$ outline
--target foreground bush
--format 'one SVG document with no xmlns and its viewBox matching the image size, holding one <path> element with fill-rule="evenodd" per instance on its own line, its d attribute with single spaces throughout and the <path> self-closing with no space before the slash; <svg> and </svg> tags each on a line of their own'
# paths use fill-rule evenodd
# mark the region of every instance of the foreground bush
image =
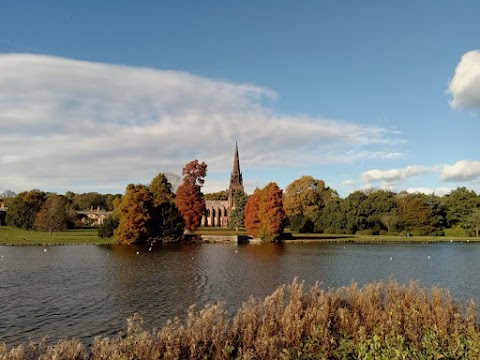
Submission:
<svg viewBox="0 0 480 360">
<path fill-rule="evenodd" d="M 334 290 L 323 290 L 317 285 L 305 291 L 303 283 L 295 281 L 289 286 L 279 288 L 264 300 L 252 299 L 242 305 L 231 322 L 221 305 L 211 305 L 200 311 L 191 308 L 185 322 L 175 319 L 159 330 L 145 331 L 141 320 L 137 315 L 128 320 L 127 335 L 116 338 L 98 338 L 89 350 L 76 340 L 63 341 L 48 347 L 43 343 L 9 348 L 4 344 L 0 346 L 0 359 L 218 359 L 480 359 L 480 330 L 476 323 L 476 310 L 473 303 L 466 306 L 453 302 L 448 291 L 435 288 L 428 290 L 413 282 L 406 286 L 394 282 L 369 284 L 360 289 L 355 285 Z"/>
</svg>

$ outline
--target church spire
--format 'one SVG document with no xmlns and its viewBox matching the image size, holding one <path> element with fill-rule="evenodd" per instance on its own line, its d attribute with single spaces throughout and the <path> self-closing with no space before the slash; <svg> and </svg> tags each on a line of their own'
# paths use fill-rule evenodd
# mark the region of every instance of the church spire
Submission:
<svg viewBox="0 0 480 360">
<path fill-rule="evenodd" d="M 233 195 L 234 192 L 238 190 L 243 191 L 244 191 L 242 174 L 240 170 L 240 166 L 238 150 L 238 144 L 236 141 L 236 144 L 233 163 L 233 169 L 231 175 L 229 191 L 229 193 Z"/>
</svg>

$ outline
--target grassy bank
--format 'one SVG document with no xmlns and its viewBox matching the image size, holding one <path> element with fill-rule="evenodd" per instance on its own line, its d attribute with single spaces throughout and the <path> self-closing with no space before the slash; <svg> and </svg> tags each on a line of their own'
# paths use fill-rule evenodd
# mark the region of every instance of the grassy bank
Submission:
<svg viewBox="0 0 480 360">
<path fill-rule="evenodd" d="M 221 305 L 211 305 L 200 311 L 191 308 L 186 321 L 174 320 L 161 329 L 148 331 L 142 328 L 142 320 L 135 316 L 129 320 L 126 335 L 115 338 L 98 338 L 89 350 L 77 340 L 67 340 L 48 347 L 43 343 L 26 345 L 10 348 L 6 344 L 0 345 L 0 358 L 16 360 L 32 359 L 243 359 L 480 359 L 480 330 L 476 322 L 477 311 L 473 305 L 455 303 L 450 297 L 448 291 L 434 288 L 426 289 L 413 282 L 408 285 L 401 285 L 395 282 L 371 284 L 359 289 L 356 285 L 339 289 L 323 290 L 318 285 L 306 290 L 302 283 L 294 281 L 290 286 L 278 288 L 274 293 L 263 300 L 252 299 L 242 305 L 233 320 L 229 319 Z"/>
<path fill-rule="evenodd" d="M 104 239 L 97 236 L 97 229 L 93 228 L 83 229 L 75 229 L 59 232 L 53 232 L 50 236 L 50 232 L 30 231 L 4 226 L 0 227 L 0 245 L 62 245 L 85 244 L 112 244 L 117 242 L 112 239 Z"/>
<path fill-rule="evenodd" d="M 450 242 L 480 242 L 480 238 L 472 237 L 460 237 L 438 236 L 410 236 L 378 235 L 358 235 L 326 234 L 316 234 L 296 233 L 292 233 L 291 238 L 285 241 L 286 243 L 291 242 L 339 242 L 362 243 L 427 243 Z"/>
</svg>

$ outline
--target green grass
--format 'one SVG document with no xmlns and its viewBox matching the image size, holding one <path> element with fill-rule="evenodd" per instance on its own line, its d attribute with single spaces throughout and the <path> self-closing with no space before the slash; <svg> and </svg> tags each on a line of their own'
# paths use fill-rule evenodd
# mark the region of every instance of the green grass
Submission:
<svg viewBox="0 0 480 360">
<path fill-rule="evenodd" d="M 413 243 L 417 242 L 422 243 L 429 242 L 433 243 L 442 242 L 480 242 L 480 238 L 472 237 L 461 237 L 439 236 L 411 236 L 407 237 L 405 236 L 383 235 L 353 235 L 345 234 L 347 235 L 339 234 L 312 234 L 291 232 L 293 238 L 285 242 L 312 242 L 316 241 L 321 242 L 338 242 L 373 243 L 406 243 L 404 242 Z"/>
<path fill-rule="evenodd" d="M 239 229 L 238 232 L 234 229 L 225 228 L 219 227 L 202 227 L 197 229 L 194 233 L 194 234 L 199 235 L 214 235 L 223 236 L 242 235 L 247 235 L 245 229 Z"/>
<path fill-rule="evenodd" d="M 117 241 L 113 239 L 105 239 L 98 237 L 96 228 L 80 229 L 75 229 L 59 232 L 53 232 L 50 236 L 50 232 L 45 232 L 19 229 L 6 226 L 2 226 L 0 229 L 0 245 L 63 245 L 86 244 L 113 244 Z"/>
</svg>

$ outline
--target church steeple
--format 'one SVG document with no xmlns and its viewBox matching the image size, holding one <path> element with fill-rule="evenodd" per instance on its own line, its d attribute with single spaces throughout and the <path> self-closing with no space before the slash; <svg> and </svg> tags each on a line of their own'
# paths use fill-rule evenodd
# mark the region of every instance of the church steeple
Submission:
<svg viewBox="0 0 480 360">
<path fill-rule="evenodd" d="M 236 144 L 233 163 L 233 169 L 231 175 L 229 190 L 230 192 L 234 192 L 238 190 L 244 191 L 242 174 L 240 170 L 240 165 L 238 151 L 238 144 L 236 141 Z"/>
</svg>

